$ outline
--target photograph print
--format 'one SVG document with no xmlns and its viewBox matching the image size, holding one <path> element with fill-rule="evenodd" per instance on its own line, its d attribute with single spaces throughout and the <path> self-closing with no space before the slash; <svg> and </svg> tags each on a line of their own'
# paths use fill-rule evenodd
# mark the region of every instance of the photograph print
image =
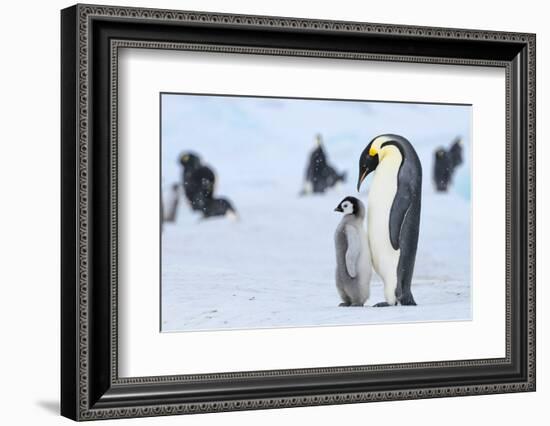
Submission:
<svg viewBox="0 0 550 426">
<path fill-rule="evenodd" d="M 291 327 L 337 326 L 445 321 L 468 321 L 472 319 L 471 238 L 471 105 L 349 100 L 168 93 L 160 93 L 161 203 L 161 272 L 160 299 L 162 332 L 202 331 Z"/>
</svg>

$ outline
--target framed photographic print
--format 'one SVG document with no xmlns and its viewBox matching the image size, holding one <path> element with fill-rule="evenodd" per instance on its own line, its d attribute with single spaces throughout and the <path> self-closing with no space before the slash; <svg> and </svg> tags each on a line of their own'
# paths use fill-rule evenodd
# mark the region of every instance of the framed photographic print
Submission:
<svg viewBox="0 0 550 426">
<path fill-rule="evenodd" d="M 75 420 L 133 417 L 529 391 L 535 391 L 535 35 L 502 32 L 84 5 L 62 10 L 62 331 L 61 414 Z"/>
</svg>

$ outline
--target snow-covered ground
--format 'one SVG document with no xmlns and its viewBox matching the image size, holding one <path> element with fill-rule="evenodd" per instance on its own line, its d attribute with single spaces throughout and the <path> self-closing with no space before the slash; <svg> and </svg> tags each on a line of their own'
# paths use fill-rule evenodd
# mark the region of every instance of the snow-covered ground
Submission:
<svg viewBox="0 0 550 426">
<path fill-rule="evenodd" d="M 423 105 L 338 103 L 330 102 L 285 101 L 231 98 L 216 99 L 163 95 L 163 185 L 167 187 L 179 178 L 176 156 L 186 148 L 197 152 L 218 172 L 218 194 L 229 197 L 239 212 L 240 220 L 236 222 L 225 219 L 202 220 L 182 203 L 176 223 L 165 225 L 162 237 L 162 278 L 161 291 L 162 331 L 179 331 L 362 324 L 373 323 L 459 320 L 471 320 L 469 164 L 468 160 L 470 111 L 468 107 Z M 373 136 L 389 132 L 400 133 L 416 144 L 424 169 L 423 194 L 420 237 L 412 289 L 418 306 L 375 308 L 367 306 L 384 300 L 382 283 L 375 274 L 371 286 L 371 296 L 364 308 L 341 308 L 334 281 L 335 260 L 333 234 L 341 216 L 333 211 L 340 200 L 348 195 L 358 195 L 355 189 L 359 154 Z M 298 197 L 306 159 L 317 131 L 323 134 L 330 161 L 340 170 L 348 170 L 348 182 L 322 195 Z M 432 150 L 441 145 L 447 145 L 459 134 L 464 137 L 466 163 L 459 170 L 450 194 L 435 194 L 431 183 Z M 367 192 L 365 188 L 359 197 L 368 204 Z"/>
</svg>

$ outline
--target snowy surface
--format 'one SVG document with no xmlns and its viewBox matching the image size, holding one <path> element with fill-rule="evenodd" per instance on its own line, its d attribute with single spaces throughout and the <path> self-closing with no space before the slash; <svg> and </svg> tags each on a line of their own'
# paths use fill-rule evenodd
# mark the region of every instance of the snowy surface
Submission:
<svg viewBox="0 0 550 426">
<path fill-rule="evenodd" d="M 167 224 L 162 235 L 162 276 L 161 293 L 162 331 L 179 331 L 312 326 L 429 321 L 471 320 L 470 256 L 469 145 L 470 107 L 450 106 L 228 98 L 163 95 L 163 189 L 180 178 L 176 157 L 182 150 L 192 150 L 200 154 L 216 171 L 218 178 L 218 194 L 230 198 L 239 212 L 240 220 L 216 219 L 202 220 L 182 202 L 176 224 Z M 382 283 L 375 273 L 371 286 L 371 296 L 364 308 L 341 308 L 334 281 L 335 260 L 333 234 L 341 216 L 333 211 L 340 200 L 348 195 L 358 195 L 355 189 L 359 154 L 373 136 L 390 132 L 402 134 L 416 145 L 424 170 L 421 230 L 412 290 L 418 306 L 375 308 L 368 306 L 384 300 Z M 348 171 L 348 182 L 322 195 L 299 197 L 307 155 L 317 132 L 322 133 L 331 163 L 338 169 Z M 459 169 L 451 192 L 443 195 L 434 193 L 431 182 L 432 152 L 441 145 L 447 146 L 457 134 L 464 138 L 466 164 Z M 368 204 L 368 183 L 359 197 Z"/>
</svg>

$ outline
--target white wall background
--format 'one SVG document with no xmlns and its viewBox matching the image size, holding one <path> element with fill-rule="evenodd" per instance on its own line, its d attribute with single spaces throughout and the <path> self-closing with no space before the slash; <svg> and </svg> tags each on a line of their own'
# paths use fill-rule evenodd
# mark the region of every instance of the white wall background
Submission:
<svg viewBox="0 0 550 426">
<path fill-rule="evenodd" d="M 2 199 L 0 207 L 0 282 L 2 293 L 0 299 L 1 348 L 0 357 L 0 394 L 2 423 L 7 425 L 24 424 L 68 424 L 68 420 L 58 416 L 59 374 L 59 177 L 59 9 L 73 4 L 67 1 L 53 0 L 47 2 L 31 1 L 7 2 L 2 5 L 0 85 L 1 124 L 0 129 L 0 184 Z M 166 424 L 211 425 L 218 424 L 267 425 L 315 422 L 321 424 L 370 423 L 421 425 L 457 425 L 489 419 L 494 425 L 541 424 L 547 422 L 546 406 L 550 398 L 550 370 L 548 366 L 550 325 L 550 317 L 545 309 L 550 291 L 546 286 L 549 276 L 549 228 L 546 221 L 550 207 L 547 188 L 550 175 L 545 159 L 550 153 L 548 138 L 549 127 L 545 119 L 550 113 L 548 82 L 550 71 L 550 34 L 544 2 L 533 0 L 519 2 L 506 0 L 445 2 L 421 0 L 413 1 L 373 2 L 342 0 L 335 2 L 280 0 L 259 1 L 243 0 L 160 0 L 124 0 L 114 1 L 104 0 L 103 4 L 121 4 L 137 6 L 391 23 L 532 32 L 537 33 L 538 179 L 538 389 L 536 393 L 292 409 L 149 419 L 121 420 L 119 424 Z"/>
</svg>

